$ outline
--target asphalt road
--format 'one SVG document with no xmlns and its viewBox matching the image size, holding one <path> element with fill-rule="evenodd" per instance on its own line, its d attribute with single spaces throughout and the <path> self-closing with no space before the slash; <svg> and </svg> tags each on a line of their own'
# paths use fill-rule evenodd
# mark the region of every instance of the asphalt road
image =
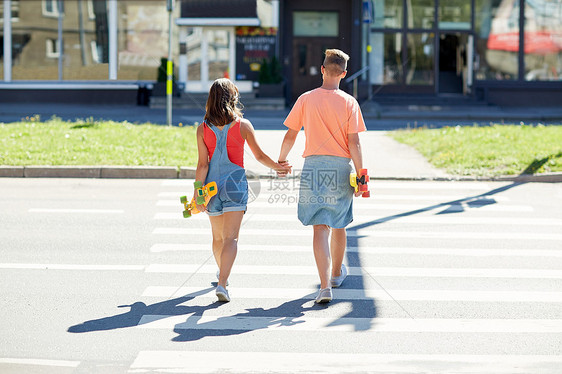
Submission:
<svg viewBox="0 0 562 374">
<path fill-rule="evenodd" d="M 312 231 L 296 221 L 295 182 L 262 181 L 244 219 L 237 258 L 230 281 L 231 303 L 218 304 L 214 295 L 215 265 L 211 257 L 209 220 L 203 215 L 182 219 L 179 195 L 192 193 L 191 180 L 27 179 L 4 179 L 0 179 L 0 373 L 136 373 L 159 372 L 204 373 L 232 372 L 311 373 L 559 373 L 562 361 L 562 185 L 477 182 L 371 182 L 372 198 L 355 200 L 355 220 L 348 228 L 348 251 L 345 260 L 352 274 L 334 294 L 335 300 L 327 306 L 313 305 L 318 283 L 311 247 Z"/>
</svg>

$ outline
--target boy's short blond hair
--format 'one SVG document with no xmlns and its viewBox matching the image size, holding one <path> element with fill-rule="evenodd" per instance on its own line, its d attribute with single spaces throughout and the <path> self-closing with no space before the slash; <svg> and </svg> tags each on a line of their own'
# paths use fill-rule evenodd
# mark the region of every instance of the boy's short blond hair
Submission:
<svg viewBox="0 0 562 374">
<path fill-rule="evenodd" d="M 341 50 L 335 49 L 329 49 L 325 51 L 325 57 L 323 65 L 325 69 L 329 75 L 336 76 L 341 74 L 347 70 L 347 61 L 349 60 L 349 56 Z"/>
</svg>

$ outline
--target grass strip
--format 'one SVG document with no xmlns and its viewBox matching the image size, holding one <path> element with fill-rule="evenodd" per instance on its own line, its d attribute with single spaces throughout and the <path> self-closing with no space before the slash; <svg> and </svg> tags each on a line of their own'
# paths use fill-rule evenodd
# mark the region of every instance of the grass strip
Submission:
<svg viewBox="0 0 562 374">
<path fill-rule="evenodd" d="M 80 120 L 69 122 L 54 117 L 42 123 L 37 116 L 14 123 L 0 123 L 0 165 L 47 165 L 51 166 L 62 165 L 89 165 L 160 166 L 195 166 L 197 161 L 196 130 L 195 126 L 175 127 L 162 126 L 147 123 L 138 125 L 127 122 Z"/>
<path fill-rule="evenodd" d="M 500 125 L 484 126 L 464 127 L 460 126 L 435 129 L 424 128 L 411 130 L 400 130 L 389 132 L 389 135 L 398 141 L 413 147 L 426 157 L 433 166 L 446 170 L 449 174 L 458 175 L 484 176 L 489 177 L 505 175 L 532 174 L 562 171 L 562 126 L 526 125 Z"/>
</svg>

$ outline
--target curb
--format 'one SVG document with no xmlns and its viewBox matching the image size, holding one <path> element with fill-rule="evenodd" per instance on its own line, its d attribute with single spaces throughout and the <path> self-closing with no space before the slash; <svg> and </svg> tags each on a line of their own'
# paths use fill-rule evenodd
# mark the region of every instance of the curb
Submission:
<svg viewBox="0 0 562 374">
<path fill-rule="evenodd" d="M 94 178 L 117 179 L 194 179 L 196 168 L 190 167 L 156 167 L 114 166 L 0 166 L 0 178 Z M 528 183 L 532 182 L 539 183 L 562 183 L 562 172 L 556 172 L 531 175 L 525 174 L 514 176 L 485 177 L 465 176 L 432 177 L 422 176 L 373 176 L 371 180 L 423 181 L 480 181 Z M 275 179 L 273 174 L 256 174 L 249 171 L 252 179 Z"/>
<path fill-rule="evenodd" d="M 0 177 L 23 178 L 75 178 L 140 179 L 174 179 L 183 178 L 187 179 L 195 177 L 195 168 L 187 167 L 178 168 L 174 167 L 121 166 L 0 166 Z"/>
</svg>

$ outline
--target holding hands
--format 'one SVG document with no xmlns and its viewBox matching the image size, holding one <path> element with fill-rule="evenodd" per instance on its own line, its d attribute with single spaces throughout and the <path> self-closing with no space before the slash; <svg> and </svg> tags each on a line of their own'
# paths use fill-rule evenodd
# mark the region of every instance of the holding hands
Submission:
<svg viewBox="0 0 562 374">
<path fill-rule="evenodd" d="M 284 177 L 291 173 L 292 169 L 292 167 L 287 160 L 283 160 L 285 161 L 278 161 L 277 163 L 278 167 L 275 168 L 278 177 Z"/>
</svg>

